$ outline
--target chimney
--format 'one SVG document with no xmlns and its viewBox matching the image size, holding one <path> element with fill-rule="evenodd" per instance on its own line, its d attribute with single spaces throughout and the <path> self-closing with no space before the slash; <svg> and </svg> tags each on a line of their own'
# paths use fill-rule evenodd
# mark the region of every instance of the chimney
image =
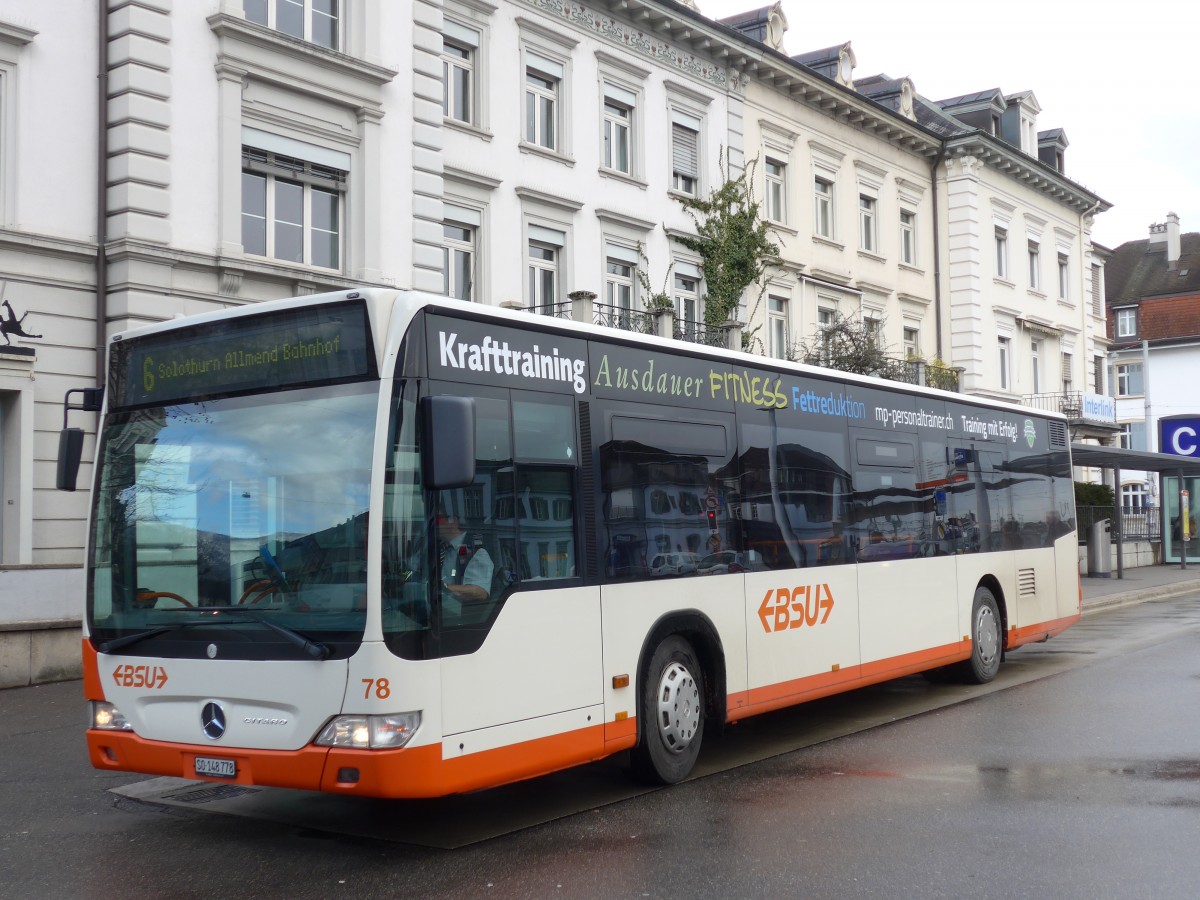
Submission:
<svg viewBox="0 0 1200 900">
<path fill-rule="evenodd" d="M 1167 255 L 1168 266 L 1173 267 L 1179 260 L 1181 251 L 1180 238 L 1180 223 L 1179 216 L 1173 212 L 1167 214 L 1166 229 Z"/>
</svg>

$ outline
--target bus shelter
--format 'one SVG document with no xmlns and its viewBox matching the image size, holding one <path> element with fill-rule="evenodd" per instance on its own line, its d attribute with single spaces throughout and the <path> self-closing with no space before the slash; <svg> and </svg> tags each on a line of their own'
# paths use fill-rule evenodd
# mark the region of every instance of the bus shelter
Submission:
<svg viewBox="0 0 1200 900">
<path fill-rule="evenodd" d="M 1197 493 L 1200 489 L 1200 459 L 1175 455 L 1086 444 L 1072 443 L 1071 448 L 1074 465 L 1099 468 L 1112 472 L 1116 509 L 1120 510 L 1120 482 L 1122 469 L 1155 472 L 1160 478 L 1163 555 L 1164 562 L 1179 562 L 1180 568 L 1186 568 L 1189 561 L 1200 564 L 1200 539 L 1196 532 Z M 1123 550 L 1121 538 L 1121 515 L 1116 513 L 1113 518 L 1117 548 L 1117 578 L 1123 578 Z"/>
</svg>

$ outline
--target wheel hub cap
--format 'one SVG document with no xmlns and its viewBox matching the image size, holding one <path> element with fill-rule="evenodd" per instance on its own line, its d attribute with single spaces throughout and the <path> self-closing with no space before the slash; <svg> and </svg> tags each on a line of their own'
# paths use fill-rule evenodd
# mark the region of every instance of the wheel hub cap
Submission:
<svg viewBox="0 0 1200 900">
<path fill-rule="evenodd" d="M 666 747 L 673 752 L 680 753 L 688 748 L 695 736 L 700 723 L 701 707 L 698 686 L 688 670 L 679 663 L 671 663 L 664 671 L 660 680 L 657 709 L 660 734 Z"/>
</svg>

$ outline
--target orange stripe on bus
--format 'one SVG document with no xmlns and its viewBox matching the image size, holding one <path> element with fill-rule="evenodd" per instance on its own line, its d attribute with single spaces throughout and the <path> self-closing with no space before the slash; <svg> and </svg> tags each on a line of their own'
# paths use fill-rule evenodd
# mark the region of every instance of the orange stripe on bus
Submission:
<svg viewBox="0 0 1200 900">
<path fill-rule="evenodd" d="M 82 660 L 83 686 L 85 699 L 101 701 L 106 700 L 98 668 L 97 653 L 88 637 L 83 637 L 82 642 Z"/>
<path fill-rule="evenodd" d="M 1026 644 L 1045 640 L 1060 633 L 1079 621 L 1079 613 L 1059 619 L 1011 630 L 1008 635 L 1007 649 L 1012 649 Z"/>
<path fill-rule="evenodd" d="M 296 751 L 253 750 L 206 745 L 177 744 L 146 740 L 132 733 L 89 730 L 87 736 L 90 760 L 95 768 L 246 785 L 257 785 L 396 798 L 434 797 L 480 789 L 535 777 L 596 760 L 633 744 L 629 736 L 612 744 L 605 744 L 604 726 L 597 725 L 571 732 L 443 760 L 441 744 L 391 751 L 375 751 L 309 746 Z M 195 775 L 195 758 L 201 756 L 235 760 L 238 775 L 232 779 L 201 779 Z M 357 780 L 339 780 L 348 770 L 355 770 Z"/>
<path fill-rule="evenodd" d="M 735 708 L 730 703 L 727 717 L 730 721 L 779 709 L 853 689 L 866 686 L 960 661 L 970 657 L 971 645 L 969 640 L 856 666 L 848 666 L 836 672 L 828 672 L 745 691 L 746 703 Z"/>
</svg>

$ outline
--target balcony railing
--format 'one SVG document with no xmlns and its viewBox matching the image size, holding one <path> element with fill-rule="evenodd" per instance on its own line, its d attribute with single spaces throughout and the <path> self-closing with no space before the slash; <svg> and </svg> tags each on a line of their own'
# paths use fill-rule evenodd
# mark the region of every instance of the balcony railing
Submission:
<svg viewBox="0 0 1200 900">
<path fill-rule="evenodd" d="M 644 311 L 633 310 L 622 307 L 592 302 L 592 322 L 596 325 L 641 334 L 651 335 L 655 334 L 655 319 L 654 314 Z"/>
<path fill-rule="evenodd" d="M 922 360 L 906 360 L 896 360 L 895 374 L 889 373 L 886 377 L 914 385 L 932 387 L 954 392 L 960 391 L 962 369 L 943 365 L 932 365 Z"/>
<path fill-rule="evenodd" d="M 1061 413 L 1071 419 L 1078 419 L 1083 417 L 1083 398 L 1081 392 L 1068 391 L 1064 392 L 1045 393 L 1026 395 L 1022 398 L 1022 405 L 1045 411 Z"/>
<path fill-rule="evenodd" d="M 676 318 L 674 325 L 674 338 L 679 340 L 711 347 L 726 347 L 727 343 L 726 331 L 718 327 L 711 327 L 697 321 Z"/>
</svg>

